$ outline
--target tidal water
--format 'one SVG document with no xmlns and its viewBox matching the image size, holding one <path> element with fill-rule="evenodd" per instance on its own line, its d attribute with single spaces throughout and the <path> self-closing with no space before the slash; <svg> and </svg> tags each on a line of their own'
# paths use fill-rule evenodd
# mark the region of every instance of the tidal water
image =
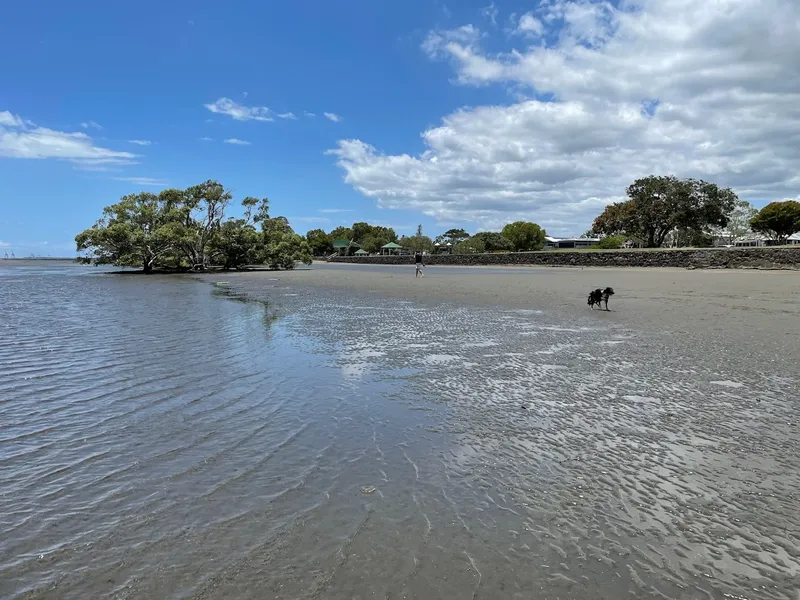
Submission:
<svg viewBox="0 0 800 600">
<path fill-rule="evenodd" d="M 283 285 L 279 275 L 215 285 L 215 278 L 120 275 L 77 266 L 12 266 L 0 263 L 0 598 L 332 598 L 515 598 L 566 599 L 673 598 L 800 599 L 800 422 L 797 374 L 734 351 L 722 357 L 696 341 L 634 330 L 586 316 L 446 304 L 419 305 L 381 296 Z"/>
</svg>

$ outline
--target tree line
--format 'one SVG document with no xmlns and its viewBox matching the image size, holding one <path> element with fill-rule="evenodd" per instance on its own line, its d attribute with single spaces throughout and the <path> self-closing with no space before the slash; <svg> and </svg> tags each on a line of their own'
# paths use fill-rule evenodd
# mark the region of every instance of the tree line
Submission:
<svg viewBox="0 0 800 600">
<path fill-rule="evenodd" d="M 460 228 L 453 228 L 432 239 L 422 233 L 422 225 L 418 226 L 415 235 L 399 237 L 392 228 L 371 225 L 364 222 L 358 222 L 349 227 L 340 226 L 329 232 L 319 229 L 308 230 L 306 238 L 314 256 L 326 256 L 334 251 L 334 241 L 343 240 L 355 243 L 368 253 L 377 253 L 385 245 L 393 241 L 409 252 L 421 252 L 434 253 L 439 248 L 448 248 L 455 253 L 471 253 L 525 251 L 541 250 L 544 246 L 546 231 L 534 222 L 517 221 L 504 226 L 500 232 L 483 231 L 472 235 Z"/>
<path fill-rule="evenodd" d="M 619 247 L 620 240 L 633 239 L 646 247 L 660 247 L 669 241 L 671 245 L 700 247 L 713 245 L 714 236 L 726 232 L 731 243 L 747 237 L 753 232 L 760 233 L 777 243 L 785 243 L 790 235 L 800 231 L 800 202 L 792 200 L 773 202 L 758 210 L 739 198 L 733 191 L 702 180 L 651 175 L 637 180 L 626 189 L 628 200 L 611 204 L 595 219 L 589 235 L 605 237 L 599 245 L 603 247 Z"/>
<path fill-rule="evenodd" d="M 79 233 L 75 239 L 77 249 L 84 261 L 121 266 L 141 267 L 148 274 L 156 269 L 203 270 L 213 266 L 229 269 L 250 265 L 265 265 L 277 269 L 292 269 L 298 261 L 309 265 L 312 261 L 311 250 L 306 239 L 293 231 L 285 217 L 270 217 L 268 198 L 245 197 L 241 202 L 244 212 L 243 218 L 225 218 L 226 211 L 233 199 L 233 194 L 217 181 L 210 180 L 186 189 L 167 189 L 158 194 L 145 192 L 123 196 L 117 203 L 104 208 L 102 217 L 90 228 Z"/>
</svg>

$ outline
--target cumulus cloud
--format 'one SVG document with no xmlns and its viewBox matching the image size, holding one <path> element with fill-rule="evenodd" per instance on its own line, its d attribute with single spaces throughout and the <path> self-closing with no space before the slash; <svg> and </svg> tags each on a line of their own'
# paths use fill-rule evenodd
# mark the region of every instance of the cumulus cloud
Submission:
<svg viewBox="0 0 800 600">
<path fill-rule="evenodd" d="M 541 36 L 544 32 L 544 24 L 531 13 L 527 13 L 521 16 L 517 27 L 517 32 L 522 34 L 536 37 Z"/>
<path fill-rule="evenodd" d="M 84 168 L 97 169 L 109 165 L 117 165 L 132 164 L 137 155 L 128 152 L 116 151 L 95 145 L 90 136 L 82 132 L 64 132 L 38 126 L 4 110 L 0 115 L 0 156 L 12 158 L 31 159 L 57 159 L 68 160 Z"/>
<path fill-rule="evenodd" d="M 337 123 L 342 121 L 342 117 L 334 113 L 328 112 L 323 112 L 324 116 L 331 121 Z"/>
<path fill-rule="evenodd" d="M 249 107 L 238 103 L 226 97 L 222 97 L 212 103 L 204 105 L 206 109 L 217 114 L 223 114 L 229 116 L 235 120 L 244 121 L 250 120 L 261 121 L 274 121 L 275 114 L 270 108 L 255 106 Z"/>
<path fill-rule="evenodd" d="M 237 145 L 248 145 L 252 144 L 248 141 L 235 138 L 229 138 L 224 140 L 224 143 L 228 144 Z"/>
<path fill-rule="evenodd" d="M 800 183 L 800 60 L 800 5 L 794 0 L 727 0 L 701 4 L 686 0 L 638 0 L 620 4 L 622 9 L 600 0 L 550 0 L 517 21 L 517 28 L 536 35 L 535 19 L 542 24 L 542 39 L 536 44 L 493 54 L 482 47 L 484 35 L 473 25 L 431 33 L 421 47 L 433 59 L 452 63 L 458 84 L 471 86 L 502 85 L 524 97 L 514 104 L 462 109 L 444 117 L 439 125 L 421 133 L 426 150 L 419 154 L 387 155 L 363 140 L 341 140 L 332 152 L 345 172 L 345 180 L 386 208 L 417 209 L 442 221 L 472 221 L 483 227 L 495 227 L 515 218 L 535 219 L 554 234 L 576 234 L 584 230 L 607 203 L 622 199 L 626 185 L 650 173 L 700 177 L 734 188 L 741 197 L 759 203 L 797 195 Z"/>
</svg>

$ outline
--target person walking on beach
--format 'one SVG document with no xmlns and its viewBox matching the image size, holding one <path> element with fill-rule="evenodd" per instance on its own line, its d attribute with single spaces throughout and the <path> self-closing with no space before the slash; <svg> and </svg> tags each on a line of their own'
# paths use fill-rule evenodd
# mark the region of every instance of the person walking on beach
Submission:
<svg viewBox="0 0 800 600">
<path fill-rule="evenodd" d="M 415 277 L 424 277 L 424 273 L 423 270 L 424 266 L 423 261 L 423 256 L 421 252 L 417 251 L 415 254 L 415 265 L 416 263 Z"/>
</svg>

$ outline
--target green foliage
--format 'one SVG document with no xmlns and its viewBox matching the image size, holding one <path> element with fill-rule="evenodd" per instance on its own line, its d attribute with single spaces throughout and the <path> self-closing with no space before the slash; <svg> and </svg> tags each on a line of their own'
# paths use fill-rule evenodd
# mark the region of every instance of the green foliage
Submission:
<svg viewBox="0 0 800 600">
<path fill-rule="evenodd" d="M 78 234 L 75 239 L 77 250 L 86 253 L 98 264 L 112 264 L 120 266 L 140 266 L 147 272 L 152 271 L 165 256 L 181 246 L 179 221 L 181 214 L 178 208 L 169 202 L 165 192 L 159 196 L 144 192 L 139 194 L 126 195 L 117 203 L 104 208 L 102 219 L 97 221 L 93 227 Z"/>
<path fill-rule="evenodd" d="M 462 254 L 485 253 L 486 249 L 485 243 L 480 238 L 472 237 L 456 244 L 453 248 L 453 252 L 456 254 Z"/>
<path fill-rule="evenodd" d="M 452 244 L 453 248 L 457 244 L 470 238 L 470 236 L 464 229 L 458 228 L 459 229 L 453 228 L 440 235 L 435 239 L 435 243 L 442 245 Z"/>
<path fill-rule="evenodd" d="M 779 242 L 785 242 L 787 238 L 800 230 L 800 202 L 791 200 L 768 203 L 751 219 L 750 224 L 753 230 L 762 233 Z"/>
<path fill-rule="evenodd" d="M 243 200 L 244 218 L 223 220 L 233 195 L 217 182 L 210 180 L 184 190 L 167 189 L 158 195 L 143 193 L 125 196 L 117 203 L 105 208 L 101 219 L 92 227 L 78 234 L 75 239 L 77 250 L 84 253 L 84 259 L 121 266 L 141 266 L 146 273 L 161 267 L 182 267 L 202 269 L 215 264 L 227 269 L 266 262 L 280 268 L 293 268 L 295 260 L 310 262 L 310 248 L 305 240 L 294 234 L 285 217 L 269 218 L 269 200 L 248 197 Z M 255 226 L 257 222 L 261 225 L 260 233 Z"/>
<path fill-rule="evenodd" d="M 500 233 L 496 232 L 477 232 L 471 239 L 479 239 L 484 245 L 486 252 L 505 252 L 513 250 L 513 245 L 509 240 Z"/>
<path fill-rule="evenodd" d="M 513 251 L 528 251 L 541 250 L 544 245 L 546 232 L 538 225 L 531 222 L 519 221 L 505 225 L 502 231 L 502 236 L 506 238 L 511 243 Z"/>
<path fill-rule="evenodd" d="M 626 236 L 608 236 L 600 239 L 598 243 L 592 245 L 591 248 L 596 249 L 602 249 L 606 250 L 611 249 L 617 249 L 621 248 L 626 241 Z M 585 237 L 591 237 L 590 235 Z"/>
<path fill-rule="evenodd" d="M 330 232 L 329 236 L 331 240 L 331 242 L 339 240 L 353 241 L 353 230 L 349 227 L 339 226 Z"/>
<path fill-rule="evenodd" d="M 720 188 L 714 184 L 694 179 L 680 180 L 673 176 L 658 176 L 652 175 L 635 181 L 627 190 L 629 200 L 607 206 L 603 213 L 595 219 L 592 230 L 602 234 L 635 236 L 646 241 L 646 247 L 660 247 L 669 233 L 677 228 L 704 231 L 710 227 L 726 227 L 729 214 L 733 211 L 738 196 L 729 188 Z"/>
<path fill-rule="evenodd" d="M 263 262 L 274 269 L 293 269 L 297 261 L 306 264 L 311 264 L 313 260 L 310 247 L 306 239 L 297 234 L 278 231 L 265 235 L 265 242 Z"/>
<path fill-rule="evenodd" d="M 223 222 L 216 234 L 211 240 L 209 253 L 214 263 L 222 265 L 224 269 L 237 269 L 247 265 L 259 263 L 264 250 L 263 237 L 247 219 L 229 219 Z"/>
<path fill-rule="evenodd" d="M 370 253 L 376 253 L 380 251 L 382 247 L 391 241 L 384 237 L 378 237 L 374 235 L 369 235 L 362 239 L 360 243 L 362 249 Z"/>
<path fill-rule="evenodd" d="M 410 237 L 402 236 L 398 242 L 403 248 L 413 252 L 426 252 L 431 254 L 435 252 L 435 247 L 433 241 L 428 236 L 422 235 L 415 235 Z M 418 231 L 421 231 L 420 227 L 418 227 Z"/>
<path fill-rule="evenodd" d="M 314 256 L 322 256 L 330 254 L 333 250 L 332 240 L 331 236 L 321 229 L 315 229 L 307 232 L 306 239 Z"/>
<path fill-rule="evenodd" d="M 391 242 L 397 242 L 398 237 L 393 229 L 381 226 L 374 226 L 364 222 L 353 223 L 352 229 L 352 240 L 362 245 L 365 239 L 372 237 L 385 240 L 382 245 Z"/>
</svg>

